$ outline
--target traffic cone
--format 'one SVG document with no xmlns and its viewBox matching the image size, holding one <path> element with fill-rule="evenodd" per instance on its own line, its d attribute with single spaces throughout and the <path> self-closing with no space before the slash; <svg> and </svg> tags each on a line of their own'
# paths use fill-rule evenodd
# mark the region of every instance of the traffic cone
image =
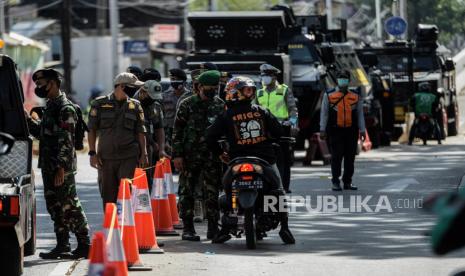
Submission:
<svg viewBox="0 0 465 276">
<path fill-rule="evenodd" d="M 120 276 L 124 275 L 118 270 L 118 267 L 113 264 L 106 264 L 102 275 L 105 276 Z"/>
<path fill-rule="evenodd" d="M 117 215 L 117 206 L 113 203 L 106 203 L 105 210 L 105 214 L 104 221 L 103 225 L 106 242 L 107 261 L 108 265 L 115 267 L 116 271 L 122 276 L 127 276 L 128 274 L 127 265 L 121 238 Z"/>
<path fill-rule="evenodd" d="M 103 274 L 106 261 L 106 257 L 105 238 L 104 234 L 101 232 L 96 232 L 93 236 L 89 256 L 89 261 L 88 276 L 99 276 Z"/>
<path fill-rule="evenodd" d="M 164 179 L 166 183 L 166 187 L 168 188 L 168 198 L 170 205 L 170 212 L 171 214 L 173 227 L 176 229 L 182 229 L 183 227 L 182 223 L 180 221 L 178 213 L 176 198 L 176 196 L 174 192 L 174 184 L 171 166 L 171 162 L 168 158 L 163 160 L 163 165 Z"/>
<path fill-rule="evenodd" d="M 124 249 L 127 262 L 128 266 L 128 270 L 145 270 L 153 270 L 149 267 L 146 267 L 141 263 L 139 254 L 138 249 L 137 237 L 133 210 L 131 201 L 130 180 L 128 179 L 122 179 L 119 187 L 117 203 L 118 211 L 118 222 L 121 226 L 121 238 L 123 242 Z"/>
<path fill-rule="evenodd" d="M 145 171 L 140 168 L 136 168 L 133 183 L 133 198 L 135 209 L 135 215 L 134 213 L 139 252 L 144 253 L 164 253 L 163 249 L 160 249 L 157 241 L 152 213 L 147 177 Z"/>
<path fill-rule="evenodd" d="M 156 232 L 156 236 L 175 236 L 179 235 L 175 231 L 173 227 L 169 200 L 168 200 L 166 183 L 164 180 L 163 167 L 163 163 L 159 160 L 156 165 L 153 184 L 151 200 L 152 204 L 152 212 L 154 220 Z"/>
</svg>

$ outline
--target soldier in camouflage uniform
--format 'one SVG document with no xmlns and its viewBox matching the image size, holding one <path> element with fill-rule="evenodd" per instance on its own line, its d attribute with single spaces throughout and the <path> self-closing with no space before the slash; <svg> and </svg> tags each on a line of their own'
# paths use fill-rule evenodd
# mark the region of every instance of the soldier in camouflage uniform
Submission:
<svg viewBox="0 0 465 276">
<path fill-rule="evenodd" d="M 183 95 L 190 92 L 186 87 L 187 78 L 186 73 L 181 69 L 175 68 L 170 70 L 169 69 L 170 79 L 170 83 L 171 87 L 163 93 L 163 101 L 164 123 L 166 142 L 169 150 L 167 151 L 170 152 L 171 151 L 172 143 L 172 138 L 174 122 L 180 98 Z"/>
<path fill-rule="evenodd" d="M 221 161 L 209 151 L 205 140 L 206 130 L 215 120 L 218 115 L 224 110 L 224 103 L 216 96 L 218 91 L 220 72 L 211 70 L 201 74 L 199 78 L 199 93 L 188 98 L 181 102 L 175 120 L 173 136 L 173 161 L 176 168 L 180 172 L 179 185 L 179 197 L 180 216 L 183 220 L 184 225 L 182 237 L 182 240 L 199 241 L 200 237 L 196 235 L 193 222 L 195 197 L 194 194 L 196 187 L 203 184 L 206 204 L 208 224 L 207 238 L 212 240 L 218 232 L 218 221 L 219 217 L 218 198 L 219 189 L 221 185 Z"/>
<path fill-rule="evenodd" d="M 162 99 L 162 87 L 156 80 L 148 80 L 135 95 L 133 99 L 139 100 L 143 109 L 144 113 L 146 131 L 146 137 L 147 151 L 149 162 L 148 166 L 151 167 L 161 158 L 165 157 L 170 158 L 165 151 L 165 136 L 163 126 L 163 111 L 160 102 Z M 153 169 L 149 169 L 147 172 L 150 192 L 152 189 L 152 181 Z"/>
<path fill-rule="evenodd" d="M 37 121 L 29 117 L 28 123 L 31 134 L 39 140 L 39 167 L 42 171 L 45 198 L 47 209 L 53 221 L 58 245 L 48 253 L 40 253 L 40 257 L 46 259 L 87 257 L 89 249 L 89 228 L 87 220 L 76 192 L 75 174 L 77 169 L 77 163 L 74 140 L 76 123 L 78 119 L 76 111 L 73 105 L 59 88 L 61 83 L 59 74 L 52 69 L 44 69 L 34 73 L 32 78 L 36 85 L 36 95 L 42 98 L 47 98 L 47 103 L 41 121 Z M 69 230 L 75 234 L 78 242 L 77 248 L 70 253 Z"/>
</svg>

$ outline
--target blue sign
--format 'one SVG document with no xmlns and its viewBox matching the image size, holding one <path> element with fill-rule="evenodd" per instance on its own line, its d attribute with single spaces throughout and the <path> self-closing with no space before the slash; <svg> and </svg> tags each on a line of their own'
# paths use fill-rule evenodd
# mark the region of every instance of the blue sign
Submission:
<svg viewBox="0 0 465 276">
<path fill-rule="evenodd" d="M 395 17 L 391 17 L 385 21 L 385 31 L 389 34 L 395 36 L 399 36 L 405 33 L 407 29 L 407 23 L 404 19 L 400 17 L 394 16 Z"/>
<path fill-rule="evenodd" d="M 149 44 L 147 40 L 127 40 L 125 41 L 124 42 L 124 55 L 131 56 L 136 56 L 145 55 L 149 53 Z"/>
</svg>

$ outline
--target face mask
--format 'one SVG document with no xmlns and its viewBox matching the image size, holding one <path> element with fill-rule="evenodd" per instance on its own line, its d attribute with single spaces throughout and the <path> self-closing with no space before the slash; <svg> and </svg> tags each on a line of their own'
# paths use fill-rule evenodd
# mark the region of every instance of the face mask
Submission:
<svg viewBox="0 0 465 276">
<path fill-rule="evenodd" d="M 271 84 L 272 80 L 272 77 L 270 76 L 262 76 L 262 78 L 261 78 L 264 84 L 267 85 Z"/>
<path fill-rule="evenodd" d="M 129 97 L 132 98 L 138 90 L 138 88 L 125 86 L 124 89 L 125 94 Z"/>
<path fill-rule="evenodd" d="M 217 92 L 217 90 L 213 89 L 207 89 L 209 90 L 204 89 L 203 92 L 204 96 L 210 99 L 212 99 L 216 96 Z"/>
<path fill-rule="evenodd" d="M 40 98 L 46 98 L 48 94 L 48 89 L 47 91 L 46 87 L 48 84 L 48 83 L 40 87 L 36 87 L 35 90 L 35 94 Z"/>
<path fill-rule="evenodd" d="M 348 87 L 349 85 L 349 79 L 339 78 L 338 77 L 337 82 L 338 86 L 341 87 Z"/>
<path fill-rule="evenodd" d="M 173 89 L 178 90 L 182 88 L 181 86 L 183 86 L 183 81 L 171 81 L 171 87 L 172 85 Z"/>
<path fill-rule="evenodd" d="M 143 107 L 147 107 L 151 105 L 156 101 L 152 99 L 153 98 L 148 97 L 142 100 L 140 100 L 141 104 Z"/>
</svg>

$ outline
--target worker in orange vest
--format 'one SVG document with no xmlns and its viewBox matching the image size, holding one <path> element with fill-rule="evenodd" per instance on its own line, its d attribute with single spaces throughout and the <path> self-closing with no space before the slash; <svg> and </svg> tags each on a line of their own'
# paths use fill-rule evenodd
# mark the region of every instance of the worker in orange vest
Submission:
<svg viewBox="0 0 465 276">
<path fill-rule="evenodd" d="M 345 190 L 357 190 L 357 187 L 352 184 L 352 177 L 354 173 L 354 164 L 359 134 L 365 139 L 366 131 L 363 110 L 363 100 L 360 94 L 356 91 L 349 89 L 350 75 L 349 71 L 344 70 L 337 73 L 337 87 L 326 92 L 323 98 L 321 110 L 320 125 L 320 137 L 325 140 L 328 133 L 332 157 L 331 165 L 332 177 L 332 191 L 341 191 L 340 181 L 342 160 L 344 160 L 344 173 L 342 179 Z"/>
</svg>

